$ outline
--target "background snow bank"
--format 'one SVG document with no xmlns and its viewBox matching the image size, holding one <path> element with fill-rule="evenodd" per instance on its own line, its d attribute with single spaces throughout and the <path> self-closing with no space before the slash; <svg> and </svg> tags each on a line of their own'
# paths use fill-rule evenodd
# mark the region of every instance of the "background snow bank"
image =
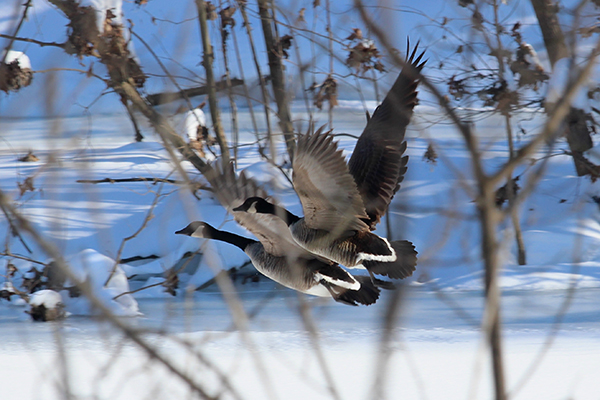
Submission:
<svg viewBox="0 0 600 400">
<path fill-rule="evenodd" d="M 100 290 L 122 246 L 121 259 L 139 258 L 119 267 L 112 287 L 102 289 L 102 297 L 120 313 L 133 316 L 137 311 L 134 298 L 168 296 L 160 284 L 115 302 L 109 299 L 127 289 L 125 275 L 133 290 L 157 284 L 174 268 L 180 271 L 179 293 L 198 287 L 213 277 L 217 270 L 243 266 L 248 260 L 244 253 L 225 243 L 211 243 L 173 234 L 193 220 L 204 220 L 215 226 L 246 236 L 251 235 L 235 223 L 208 191 L 199 190 L 194 196 L 187 187 L 174 183 L 153 183 L 152 178 L 181 180 L 167 154 L 147 127 L 145 143 L 132 143 L 125 116 L 94 117 L 88 136 L 82 136 L 78 126 L 85 126 L 84 121 L 73 119 L 64 120 L 62 135 L 51 139 L 46 135 L 46 120 L 0 121 L 5 139 L 12 146 L 0 152 L 0 187 L 14 198 L 19 210 L 74 263 L 74 267 L 86 274 Z M 419 252 L 419 263 L 416 273 L 408 282 L 426 289 L 463 290 L 482 290 L 478 221 L 472 195 L 465 188 L 472 188 L 469 156 L 459 136 L 453 131 L 440 127 L 420 128 L 428 117 L 426 113 L 418 114 L 408 133 L 408 174 L 389 211 L 391 231 L 387 232 L 385 221 L 379 225 L 378 233 L 396 239 L 405 238 L 414 242 Z M 502 248 L 503 268 L 501 283 L 504 290 L 540 290 L 579 287 L 600 287 L 600 236 L 599 209 L 591 196 L 600 194 L 599 185 L 575 176 L 570 156 L 556 155 L 550 158 L 538 186 L 521 208 L 521 220 L 528 258 L 527 266 L 517 266 L 512 227 L 507 223 L 501 227 L 504 239 Z M 280 171 L 261 160 L 254 146 L 240 147 L 238 166 L 267 187 L 279 201 L 293 212 L 301 213 L 301 207 L 288 181 Z M 506 143 L 494 134 L 494 124 L 491 120 L 483 138 L 486 167 L 492 170 L 506 160 Z M 358 136 L 366 120 L 361 108 L 347 106 L 336 111 L 341 122 L 341 130 Z M 26 255 L 27 251 L 18 240 L 8 237 L 7 221 L 2 221 L 2 242 L 9 241 L 12 253 Z M 440 156 L 436 164 L 426 163 L 422 157 L 432 139 Z M 77 180 L 125 179 L 144 176 L 149 181 L 112 183 L 82 183 Z M 67 310 L 76 313 L 87 313 L 83 300 L 68 300 Z M 3 258 L 2 269 L 10 259 L 23 275 L 33 264 L 23 260 Z M 40 161 L 27 164 L 16 160 L 32 147 Z M 354 139 L 340 135 L 340 147 L 349 155 L 355 143 Z M 47 257 L 25 236 L 33 253 L 27 257 L 43 261 Z M 190 177 L 202 184 L 204 180 L 188 163 L 183 163 Z M 34 190 L 20 193 L 18 186 L 31 177 Z M 519 183 L 523 186 L 532 167 L 525 166 L 515 173 L 523 175 Z M 241 134 L 241 142 L 253 143 L 255 139 L 250 130 Z M 241 111 L 240 126 L 249 120 L 248 112 Z M 182 259 L 199 251 L 204 255 Z M 547 156 L 542 150 L 535 158 Z M 145 223 L 145 229 L 134 235 Z"/>
</svg>

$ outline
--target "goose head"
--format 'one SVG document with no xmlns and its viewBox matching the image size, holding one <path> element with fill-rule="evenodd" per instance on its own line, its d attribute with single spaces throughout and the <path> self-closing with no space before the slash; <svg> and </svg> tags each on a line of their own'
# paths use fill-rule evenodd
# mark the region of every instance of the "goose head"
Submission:
<svg viewBox="0 0 600 400">
<path fill-rule="evenodd" d="M 253 214 L 257 213 L 270 214 L 274 214 L 275 210 L 273 204 L 269 203 L 265 199 L 258 197 L 250 197 L 245 200 L 243 204 L 237 207 L 232 209 L 232 211 L 239 212 L 245 212 Z"/>
<path fill-rule="evenodd" d="M 178 234 L 185 235 L 198 238 L 212 238 L 212 234 L 215 229 L 210 225 L 204 222 L 197 221 L 192 222 L 184 228 L 174 233 Z"/>
</svg>

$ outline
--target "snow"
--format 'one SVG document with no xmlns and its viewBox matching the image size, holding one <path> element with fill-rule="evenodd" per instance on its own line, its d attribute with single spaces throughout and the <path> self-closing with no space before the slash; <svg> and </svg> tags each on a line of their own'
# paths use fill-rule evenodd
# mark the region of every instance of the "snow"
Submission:
<svg viewBox="0 0 600 400">
<path fill-rule="evenodd" d="M 70 266 L 80 281 L 87 281 L 91 283 L 94 294 L 103 301 L 104 304 L 109 306 L 112 312 L 119 316 L 135 316 L 140 315 L 137 302 L 131 294 L 122 294 L 129 291 L 129 284 L 126 276 L 123 270 L 114 260 L 91 249 L 86 249 L 70 257 L 67 261 Z M 86 315 L 93 314 L 94 310 L 84 296 L 74 298 L 70 298 L 65 302 L 68 310 L 73 314 Z M 116 299 L 113 298 L 118 295 L 122 295 Z"/>
<path fill-rule="evenodd" d="M 185 118 L 185 131 L 187 134 L 188 140 L 197 140 L 199 127 L 206 127 L 206 117 L 203 111 L 199 108 L 195 108 L 195 109 L 187 112 Z"/>
<path fill-rule="evenodd" d="M 33 293 L 29 300 L 29 304 L 32 306 L 37 306 L 44 305 L 48 309 L 56 308 L 62 301 L 61 295 L 57 292 L 52 290 L 40 290 Z"/>
<path fill-rule="evenodd" d="M 555 63 L 548 85 L 546 99 L 546 103 L 551 104 L 556 104 L 560 99 L 560 97 L 565 91 L 569 82 L 574 80 L 575 74 L 577 74 L 579 70 L 571 58 L 562 58 Z M 589 82 L 581 85 L 576 94 L 571 104 L 573 107 L 578 108 L 587 112 L 591 112 L 588 95 L 589 86 L 592 80 L 588 79 Z"/>
<path fill-rule="evenodd" d="M 114 22 L 118 24 L 122 24 L 122 14 L 123 16 L 122 7 L 122 0 L 83 0 L 79 2 L 81 7 L 92 6 L 96 10 L 97 14 L 97 19 L 96 23 L 101 33 L 104 29 L 104 22 L 106 17 L 106 13 L 109 9 L 115 15 Z"/>
<path fill-rule="evenodd" d="M 232 246 L 173 234 L 193 220 L 203 220 L 220 229 L 251 236 L 234 222 L 209 191 L 198 190 L 196 198 L 186 186 L 175 183 L 131 182 L 86 183 L 77 181 L 140 177 L 182 180 L 157 136 L 144 125 L 145 142 L 135 144 L 126 115 L 95 116 L 63 119 L 58 137 L 51 136 L 47 119 L 0 120 L 4 143 L 10 144 L 0 149 L 0 187 L 43 236 L 59 248 L 78 277 L 89 282 L 95 294 L 126 322 L 147 332 L 143 337 L 214 395 L 222 390 L 220 379 L 183 344 L 182 339 L 225 372 L 242 398 L 331 399 L 310 335 L 298 314 L 298 295 L 263 278 L 259 283 L 235 281 L 236 292 L 214 288 L 194 292 L 221 270 L 246 264 L 246 254 Z M 351 308 L 324 298 L 305 296 L 319 332 L 319 344 L 340 398 L 372 398 L 372 387 L 407 398 L 489 399 L 493 385 L 486 348 L 479 324 L 483 310 L 479 233 L 468 154 L 459 136 L 451 128 L 426 125 L 432 117 L 427 107 L 420 107 L 408 134 L 409 171 L 388 213 L 394 241 L 403 238 L 413 241 L 420 255 L 416 272 L 407 282 L 401 315 L 385 350 L 390 357 L 383 385 L 376 385 L 383 321 L 391 295 L 385 292 L 374 306 Z M 550 157 L 536 190 L 523 202 L 520 214 L 529 263 L 517 265 L 513 228 L 506 222 L 499 227 L 503 240 L 501 278 L 508 389 L 513 390 L 554 331 L 557 311 L 570 304 L 551 347 L 528 382 L 511 398 L 594 399 L 600 390 L 595 371 L 600 370 L 600 322 L 597 306 L 600 295 L 600 208 L 591 198 L 599 193 L 598 184 L 575 176 L 571 159 L 558 150 Z M 104 399 L 193 398 L 187 385 L 108 325 L 97 321 L 88 301 L 63 291 L 59 295 L 70 315 L 62 324 L 34 324 L 24 312 L 23 302 L 0 300 L 0 361 L 12 367 L 0 375 L 3 396 L 22 399 L 63 399 L 60 345 L 66 348 L 70 388 L 75 397 Z M 280 170 L 263 161 L 257 153 L 252 131 L 241 132 L 238 167 L 260 182 L 292 212 L 301 213 L 298 199 Z M 480 132 L 487 171 L 493 171 L 507 159 L 507 147 L 498 124 L 492 119 Z M 31 268 L 40 266 L 24 258 L 0 258 L 0 284 L 19 288 Z M 348 102 L 334 112 L 339 131 L 358 135 L 366 122 L 362 102 Z M 33 253 L 12 237 L 5 219 L 0 220 L 0 243 L 10 243 L 10 252 L 46 263 L 50 261 L 27 234 L 23 238 Z M 247 313 L 258 312 L 249 323 L 248 339 L 235 330 L 228 296 L 236 294 Z M 171 268 L 181 269 L 176 297 L 165 292 L 164 279 Z M 421 157 L 432 140 L 440 157 L 434 166 Z M 356 140 L 340 135 L 340 146 L 348 156 Z M 522 187 L 537 165 L 517 169 Z M 16 161 L 30 149 L 41 161 L 27 163 Z M 32 176 L 34 190 L 21 193 L 17 185 Z M 205 181 L 186 161 L 182 165 L 193 180 Z M 116 258 L 141 257 L 154 257 L 117 265 Z M 6 278 L 8 261 L 18 269 L 13 278 Z M 240 126 L 250 126 L 248 113 L 240 113 Z M 384 220 L 376 233 L 389 238 Z M 456 304 L 473 320 L 457 314 Z M 202 252 L 184 260 L 185 253 Z M 546 157 L 545 148 L 533 157 Z"/>
<path fill-rule="evenodd" d="M 18 63 L 21 69 L 31 69 L 31 62 L 29 57 L 24 53 L 19 51 L 9 50 L 7 55 L 6 56 L 5 61 L 7 64 L 11 63 L 16 60 L 18 60 Z"/>
</svg>

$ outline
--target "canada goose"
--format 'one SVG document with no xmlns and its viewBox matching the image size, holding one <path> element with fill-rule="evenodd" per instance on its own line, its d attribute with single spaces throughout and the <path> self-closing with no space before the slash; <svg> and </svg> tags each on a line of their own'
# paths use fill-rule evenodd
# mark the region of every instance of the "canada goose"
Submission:
<svg viewBox="0 0 600 400">
<path fill-rule="evenodd" d="M 294 239 L 304 249 L 349 267 L 365 267 L 371 274 L 379 274 L 399 279 L 412 275 L 417 261 L 415 248 L 411 242 L 403 240 L 390 243 L 385 239 L 371 232 L 386 211 L 406 172 L 408 157 L 402 156 L 406 148 L 405 132 L 415 106 L 419 72 L 426 62 L 421 62 L 424 52 L 415 58 L 418 45 L 407 60 L 408 65 L 404 68 L 384 100 L 369 120 L 358 141 L 348 164 L 329 133 L 323 133 L 321 128 L 315 133 L 299 137 L 293 161 L 293 186 L 301 201 L 304 217 L 299 217 L 282 208 L 268 202 L 259 196 L 246 199 L 245 203 L 232 210 L 253 213 L 277 215 L 288 225 Z"/>
<path fill-rule="evenodd" d="M 174 233 L 187 235 L 193 237 L 219 240 L 235 245 L 247 254 L 258 271 L 269 278 L 289 288 L 312 295 L 324 297 L 332 296 L 334 300 L 351 305 L 363 304 L 368 305 L 373 303 L 378 299 L 379 291 L 367 276 L 353 276 L 337 265 L 324 262 L 314 257 L 303 258 L 299 257 L 292 261 L 287 255 L 278 256 L 268 253 L 260 242 L 229 232 L 219 230 L 204 222 L 194 221 L 183 229 Z"/>
<path fill-rule="evenodd" d="M 256 269 L 264 275 L 285 286 L 298 291 L 317 296 L 332 296 L 334 300 L 351 305 L 363 304 L 367 305 L 375 303 L 379 296 L 380 291 L 367 276 L 353 276 L 337 265 L 307 252 L 295 243 L 287 226 L 278 218 L 271 215 L 251 214 L 240 212 L 232 212 L 236 221 L 257 236 L 260 241 L 243 237 L 230 232 L 221 231 L 203 222 L 195 221 L 176 233 L 190 236 L 224 241 L 240 248 L 249 256 Z M 214 191 L 221 204 L 231 212 L 231 204 L 237 204 L 249 196 L 266 196 L 265 192 L 252 180 L 245 177 L 243 172 L 237 178 L 232 167 L 216 174 Z"/>
</svg>

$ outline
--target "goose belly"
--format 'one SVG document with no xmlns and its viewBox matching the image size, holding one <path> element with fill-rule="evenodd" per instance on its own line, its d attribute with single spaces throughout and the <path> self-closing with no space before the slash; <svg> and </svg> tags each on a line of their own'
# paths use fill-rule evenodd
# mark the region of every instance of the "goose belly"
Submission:
<svg viewBox="0 0 600 400">
<path fill-rule="evenodd" d="M 307 268 L 303 259 L 293 259 L 290 257 L 278 257 L 268 253 L 264 249 L 260 244 L 247 247 L 245 252 L 250 258 L 255 268 L 262 274 L 280 284 L 291 289 L 318 296 L 330 296 L 326 288 L 318 289 L 319 285 L 314 273 Z"/>
</svg>

